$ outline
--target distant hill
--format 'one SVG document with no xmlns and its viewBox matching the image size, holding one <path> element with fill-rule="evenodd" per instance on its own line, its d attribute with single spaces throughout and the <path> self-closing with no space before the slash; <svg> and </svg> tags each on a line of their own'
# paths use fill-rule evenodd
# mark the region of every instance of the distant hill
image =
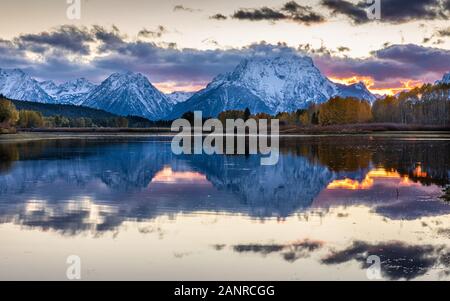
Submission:
<svg viewBox="0 0 450 301">
<path fill-rule="evenodd" d="M 72 105 L 56 104 L 47 104 L 34 102 L 15 100 L 11 100 L 18 110 L 28 110 L 37 111 L 41 113 L 44 117 L 56 116 L 58 115 L 73 118 L 77 118 L 82 117 L 95 119 L 100 118 L 110 118 L 119 117 L 119 116 L 102 110 Z"/>
<path fill-rule="evenodd" d="M 41 113 L 44 117 L 59 116 L 63 116 L 69 118 L 79 118 L 83 117 L 93 119 L 91 120 L 110 119 L 122 117 L 102 110 L 73 105 L 61 104 L 46 104 L 34 102 L 15 100 L 10 101 L 15 105 L 17 110 L 26 110 L 37 111 Z M 127 116 L 128 122 L 129 120 L 130 127 L 148 127 L 153 126 L 158 124 L 147 119 L 142 117 L 132 116 Z"/>
</svg>

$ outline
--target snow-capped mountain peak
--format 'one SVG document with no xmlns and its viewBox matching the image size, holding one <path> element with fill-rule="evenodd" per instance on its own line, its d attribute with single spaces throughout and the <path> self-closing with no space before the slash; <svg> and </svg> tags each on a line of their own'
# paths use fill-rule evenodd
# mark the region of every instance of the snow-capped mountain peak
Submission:
<svg viewBox="0 0 450 301">
<path fill-rule="evenodd" d="M 53 81 L 45 81 L 40 83 L 40 85 L 44 91 L 46 91 L 50 96 L 54 98 L 56 103 L 63 104 L 80 104 L 84 100 L 85 96 L 93 90 L 97 86 L 84 78 L 80 78 L 78 79 L 72 80 L 64 83 L 60 85 L 55 84 Z"/>
<path fill-rule="evenodd" d="M 170 117 L 177 118 L 187 111 L 201 110 L 205 116 L 216 116 L 224 110 L 242 110 L 248 107 L 252 113 L 263 112 L 273 114 L 280 112 L 289 112 L 306 108 L 312 103 L 322 103 L 334 96 L 351 96 L 371 101 L 375 101 L 375 96 L 370 93 L 362 82 L 349 86 L 335 84 L 325 77 L 315 65 L 310 57 L 294 53 L 263 56 L 256 56 L 242 60 L 232 72 L 217 76 L 207 87 L 193 96 L 185 102 L 176 105 Z"/>
<path fill-rule="evenodd" d="M 153 120 L 157 120 L 161 119 L 169 113 L 171 106 L 166 96 L 154 87 L 145 76 L 139 73 L 126 72 L 124 73 L 115 73 L 110 76 L 97 87 L 82 101 L 81 105 L 104 110 L 113 113 L 124 116 L 131 115 L 145 117 Z"/>
<path fill-rule="evenodd" d="M 449 72 L 445 74 L 444 73 L 442 80 L 436 82 L 436 84 L 450 84 L 450 72 Z"/>
<path fill-rule="evenodd" d="M 20 69 L 0 69 L 0 94 L 1 94 L 11 99 L 29 101 L 33 101 L 43 103 L 54 103 L 53 98 L 46 93 L 40 86 L 38 82 L 32 78 Z"/>
<path fill-rule="evenodd" d="M 348 85 L 340 84 L 336 84 L 338 91 L 337 96 L 346 97 L 352 97 L 369 101 L 371 103 L 373 103 L 377 98 L 376 96 L 371 93 L 363 82 L 359 82 L 352 84 Z"/>
<path fill-rule="evenodd" d="M 195 92 L 176 91 L 168 94 L 165 94 L 169 101 L 170 102 L 174 105 L 181 103 L 187 100 L 195 94 Z"/>
<path fill-rule="evenodd" d="M 95 85 L 84 78 L 80 78 L 72 81 L 69 81 L 59 86 L 60 89 L 59 94 L 62 95 L 72 94 L 87 93 L 93 90 L 96 86 L 97 85 Z"/>
<path fill-rule="evenodd" d="M 54 81 L 49 80 L 48 81 L 44 81 L 39 83 L 40 87 L 49 95 L 53 97 L 55 95 L 56 95 L 59 89 L 58 85 L 53 82 Z"/>
</svg>

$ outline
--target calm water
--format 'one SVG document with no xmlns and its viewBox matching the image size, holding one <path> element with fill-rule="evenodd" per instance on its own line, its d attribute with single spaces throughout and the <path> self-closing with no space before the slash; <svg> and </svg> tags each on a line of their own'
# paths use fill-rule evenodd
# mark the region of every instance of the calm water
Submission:
<svg viewBox="0 0 450 301">
<path fill-rule="evenodd" d="M 449 185 L 450 169 L 450 139 L 445 136 L 424 137 L 353 137 L 287 138 L 282 140 L 280 162 L 275 166 L 260 166 L 259 156 L 176 156 L 171 153 L 169 140 L 164 138 L 132 138 L 43 140 L 31 142 L 0 143 L 0 279 L 66 280 L 66 260 L 69 255 L 78 255 L 82 260 L 82 280 L 120 279 L 127 280 L 367 280 L 367 258 L 371 255 L 380 256 L 382 277 L 386 280 L 415 279 L 450 279 L 450 205 L 445 189 Z"/>
</svg>

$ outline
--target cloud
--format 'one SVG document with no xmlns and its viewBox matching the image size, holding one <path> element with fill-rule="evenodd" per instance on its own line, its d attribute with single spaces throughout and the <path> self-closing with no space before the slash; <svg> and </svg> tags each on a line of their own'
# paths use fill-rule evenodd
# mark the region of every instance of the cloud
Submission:
<svg viewBox="0 0 450 301">
<path fill-rule="evenodd" d="M 90 51 L 88 43 L 93 41 L 93 38 L 90 32 L 85 28 L 80 28 L 70 25 L 66 25 L 49 32 L 42 32 L 38 34 L 30 34 L 22 35 L 15 39 L 15 42 L 21 46 L 19 47 L 38 53 L 42 53 L 55 48 L 65 50 L 74 53 L 84 55 L 90 54 Z"/>
<path fill-rule="evenodd" d="M 262 42 L 238 48 L 206 50 L 192 49 L 179 49 L 176 44 L 142 40 L 141 38 L 162 34 L 166 29 L 162 27 L 154 30 L 142 29 L 139 33 L 137 39 L 130 39 L 114 26 L 107 28 L 100 26 L 87 27 L 64 27 L 39 34 L 19 36 L 10 40 L 0 40 L 0 68 L 21 68 L 40 79 L 65 80 L 83 76 L 97 82 L 104 79 L 113 72 L 129 70 L 144 73 L 155 83 L 172 82 L 182 83 L 193 82 L 195 86 L 204 85 L 219 74 L 231 71 L 244 58 L 256 55 L 270 55 L 284 53 L 305 53 L 311 56 L 318 67 L 327 76 L 340 78 L 358 76 L 372 77 L 375 81 L 375 87 L 401 84 L 404 80 L 413 80 L 431 82 L 441 78 L 443 73 L 448 72 L 448 65 L 441 63 L 450 61 L 450 50 L 420 46 L 411 44 L 401 45 L 389 45 L 371 53 L 367 58 L 351 58 L 344 55 L 347 47 L 340 47 L 336 50 L 323 47 L 315 49 L 308 45 L 300 45 L 298 49 L 291 48 L 284 44 L 273 45 Z M 205 43 L 217 44 L 217 42 L 206 39 Z M 69 39 L 68 45 L 61 44 L 65 39 Z M 295 9 L 288 7 L 284 9 Z"/>
<path fill-rule="evenodd" d="M 450 27 L 446 27 L 448 28 L 442 29 L 437 31 L 437 36 L 442 37 L 450 37 Z"/>
<path fill-rule="evenodd" d="M 323 242 L 306 239 L 298 242 L 283 244 L 241 244 L 232 246 L 233 251 L 239 253 L 250 253 L 259 254 L 263 256 L 266 256 L 270 254 L 277 254 L 281 255 L 283 259 L 291 263 L 297 261 L 298 259 L 310 257 L 311 254 L 317 251 L 323 247 Z M 227 246 L 223 245 L 214 245 L 213 248 L 218 251 L 222 250 Z"/>
<path fill-rule="evenodd" d="M 297 4 L 294 0 L 286 3 L 280 8 L 273 8 L 265 7 L 249 9 L 240 9 L 236 11 L 232 16 L 232 18 L 240 20 L 257 21 L 261 21 L 265 20 L 273 22 L 283 20 L 288 20 L 303 24 L 308 25 L 315 23 L 321 23 L 325 21 L 323 16 L 313 11 L 313 9 L 309 6 L 304 6 Z"/>
<path fill-rule="evenodd" d="M 405 79 L 411 79 L 432 82 L 437 79 L 442 77 L 443 73 L 448 72 L 448 65 L 442 63 L 450 60 L 450 51 L 438 48 L 426 47 L 410 44 L 404 45 L 391 45 L 379 50 L 372 52 L 370 57 L 362 59 L 343 57 L 338 57 L 330 55 L 315 55 L 314 60 L 320 70 L 329 76 L 339 77 L 364 76 L 370 76 L 380 84 L 392 83 Z"/>
<path fill-rule="evenodd" d="M 395 24 L 399 24 L 419 20 L 424 20 L 447 19 L 450 17 L 448 7 L 450 0 L 383 0 L 381 3 L 381 19 L 378 21 Z M 365 2 L 367 1 L 360 1 L 356 4 L 345 0 L 322 0 L 321 5 L 331 10 L 332 14 L 337 15 L 343 15 L 347 17 L 356 24 L 361 24 L 373 21 L 368 18 L 366 10 L 370 5 Z"/>
<path fill-rule="evenodd" d="M 173 11 L 182 11 L 194 13 L 192 12 L 198 12 L 202 11 L 201 9 L 197 9 L 186 7 L 182 5 L 176 5 L 175 7 L 174 5 Z"/>
<path fill-rule="evenodd" d="M 369 21 L 366 11 L 362 8 L 355 4 L 344 0 L 322 0 L 321 4 L 331 10 L 333 14 L 337 15 L 340 14 L 344 15 L 350 18 L 353 22 L 358 24 L 365 23 Z"/>
<path fill-rule="evenodd" d="M 121 34 L 118 28 L 114 26 L 109 30 L 102 26 L 94 25 L 92 30 L 92 34 L 96 40 L 102 44 L 99 50 L 102 52 L 117 49 L 121 45 L 125 43 L 126 36 Z"/>
<path fill-rule="evenodd" d="M 226 20 L 228 19 L 227 16 L 226 16 L 222 14 L 218 13 L 210 17 L 210 19 L 219 20 Z"/>
<path fill-rule="evenodd" d="M 155 38 L 159 38 L 164 34 L 168 32 L 166 28 L 164 26 L 160 25 L 154 30 L 149 30 L 145 28 L 139 31 L 138 36 L 139 37 L 143 37 L 148 38 L 150 37 Z"/>
<path fill-rule="evenodd" d="M 346 249 L 339 251 L 334 251 L 322 260 L 322 264 L 330 265 L 343 264 L 355 260 L 365 269 L 369 268 L 371 264 L 367 263 L 368 256 L 373 255 L 379 256 L 382 263 L 381 273 L 383 277 L 393 280 L 398 280 L 403 279 L 410 280 L 426 274 L 427 272 L 438 264 L 443 264 L 448 271 L 449 265 L 446 259 L 448 259 L 448 253 L 443 252 L 443 248 L 429 245 L 408 245 L 402 242 L 388 242 L 377 244 L 372 244 L 360 241 L 355 241 Z"/>
<path fill-rule="evenodd" d="M 338 46 L 338 51 L 341 52 L 346 52 L 350 51 L 350 48 L 344 46 L 340 46 L 339 48 Z"/>
<path fill-rule="evenodd" d="M 277 21 L 286 19 L 286 16 L 282 13 L 273 9 L 266 7 L 261 7 L 263 8 L 255 9 L 241 9 L 237 11 L 233 14 L 233 18 L 241 20 L 259 21 L 264 20 Z"/>
</svg>

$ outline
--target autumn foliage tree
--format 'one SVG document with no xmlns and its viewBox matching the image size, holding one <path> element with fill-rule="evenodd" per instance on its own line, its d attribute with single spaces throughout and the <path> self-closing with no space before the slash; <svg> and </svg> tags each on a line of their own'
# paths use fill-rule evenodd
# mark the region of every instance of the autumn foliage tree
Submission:
<svg viewBox="0 0 450 301">
<path fill-rule="evenodd" d="M 19 114 L 18 126 L 22 128 L 40 128 L 44 126 L 44 121 L 43 117 L 41 113 L 35 111 L 21 110 Z"/>
<path fill-rule="evenodd" d="M 7 128 L 14 126 L 19 118 L 18 113 L 13 103 L 10 101 L 0 96 L 0 127 Z"/>
<path fill-rule="evenodd" d="M 353 98 L 346 98 L 334 97 L 327 102 L 321 105 L 319 111 L 319 124 L 323 126 L 330 125 L 342 124 L 363 123 L 370 122 L 372 119 L 371 105 L 366 101 L 360 100 Z"/>
</svg>

